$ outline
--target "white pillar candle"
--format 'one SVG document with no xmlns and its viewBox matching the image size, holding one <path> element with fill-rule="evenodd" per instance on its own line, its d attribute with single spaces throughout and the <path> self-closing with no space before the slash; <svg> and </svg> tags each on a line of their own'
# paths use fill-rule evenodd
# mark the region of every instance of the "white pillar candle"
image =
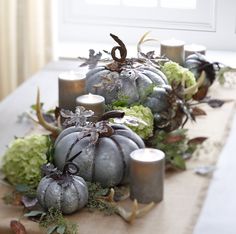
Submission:
<svg viewBox="0 0 236 234">
<path fill-rule="evenodd" d="M 76 102 L 76 98 L 77 96 L 85 94 L 85 90 L 86 80 L 85 74 L 79 72 L 69 71 L 71 72 L 66 72 L 59 74 L 58 80 L 59 100 L 59 106 L 60 108 L 69 110 L 73 111 L 75 110 Z"/>
<path fill-rule="evenodd" d="M 168 40 L 161 41 L 161 47 L 160 52 L 163 57 L 163 55 L 165 56 L 169 59 L 181 65 L 185 64 L 184 63 L 184 46 L 185 42 L 180 40 L 172 39 Z"/>
<path fill-rule="evenodd" d="M 202 45 L 192 44 L 188 44 L 190 45 L 185 45 L 184 48 L 185 54 L 185 58 L 186 58 L 190 55 L 195 53 L 199 53 L 205 55 L 206 53 L 206 47 Z"/>
<path fill-rule="evenodd" d="M 130 195 L 131 199 L 137 199 L 138 202 L 142 203 L 159 202 L 163 199 L 165 163 L 165 154 L 161 151 L 157 149 L 146 148 L 144 149 L 140 149 L 133 151 L 130 155 Z"/>
<path fill-rule="evenodd" d="M 90 93 L 90 94 L 83 95 L 76 98 L 76 105 L 78 106 L 82 106 L 86 109 L 88 110 L 92 110 L 94 113 L 94 115 L 92 119 L 95 120 L 99 119 L 104 113 L 105 111 L 105 101 L 104 97 L 103 97 L 99 95 L 95 95 Z"/>
</svg>

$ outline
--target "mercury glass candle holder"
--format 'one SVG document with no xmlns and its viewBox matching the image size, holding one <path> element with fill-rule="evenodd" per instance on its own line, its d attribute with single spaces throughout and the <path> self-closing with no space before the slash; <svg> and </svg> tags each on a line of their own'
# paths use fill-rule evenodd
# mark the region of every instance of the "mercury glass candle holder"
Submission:
<svg viewBox="0 0 236 234">
<path fill-rule="evenodd" d="M 140 203 L 148 203 L 153 202 L 157 203 L 162 201 L 163 197 L 164 185 L 165 160 L 165 153 L 157 149 L 147 148 L 143 149 L 134 150 L 130 155 L 130 195 L 131 199 L 136 199 Z"/>
</svg>

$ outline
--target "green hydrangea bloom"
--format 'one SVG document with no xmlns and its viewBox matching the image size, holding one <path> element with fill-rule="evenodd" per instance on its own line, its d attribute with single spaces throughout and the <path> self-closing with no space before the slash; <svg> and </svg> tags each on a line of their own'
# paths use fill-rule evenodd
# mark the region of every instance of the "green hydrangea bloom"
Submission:
<svg viewBox="0 0 236 234">
<path fill-rule="evenodd" d="M 14 185 L 19 184 L 26 184 L 35 187 L 37 186 L 41 178 L 41 165 L 47 162 L 46 158 L 46 154 L 48 147 L 48 140 L 47 136 L 37 135 L 33 135 L 23 138 L 19 138 L 13 141 L 3 157 L 3 165 L 2 169 L 7 179 L 10 183 Z"/>
<path fill-rule="evenodd" d="M 143 105 L 137 105 L 129 108 L 127 107 L 114 107 L 114 109 L 121 110 L 125 112 L 125 115 L 135 117 L 141 120 L 143 120 L 136 126 L 137 125 L 128 124 L 127 122 L 123 123 L 130 128 L 141 137 L 141 138 L 146 139 L 151 136 L 152 136 L 153 132 L 153 130 L 154 118 L 150 108 L 142 106 Z M 143 121 L 144 123 L 141 122 Z"/>
<path fill-rule="evenodd" d="M 184 81 L 185 87 L 186 88 L 187 88 L 196 84 L 196 80 L 193 73 L 186 68 L 185 68 L 174 62 L 173 62 L 169 61 L 171 62 L 166 62 L 162 68 L 163 73 L 165 74 L 170 84 L 175 80 L 175 81 L 180 82 Z"/>
</svg>

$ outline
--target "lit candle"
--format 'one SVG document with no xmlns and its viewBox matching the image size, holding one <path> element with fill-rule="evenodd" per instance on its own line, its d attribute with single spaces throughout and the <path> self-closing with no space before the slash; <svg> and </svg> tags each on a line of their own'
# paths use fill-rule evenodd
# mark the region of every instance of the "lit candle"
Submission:
<svg viewBox="0 0 236 234">
<path fill-rule="evenodd" d="M 161 45 L 160 52 L 163 57 L 163 55 L 165 56 L 169 59 L 181 65 L 185 64 L 184 63 L 184 46 L 185 42 L 180 40 L 172 39 L 168 40 L 161 41 Z"/>
<path fill-rule="evenodd" d="M 186 58 L 190 55 L 195 53 L 199 53 L 205 55 L 206 51 L 206 47 L 202 45 L 192 44 L 188 45 L 185 45 L 184 48 L 185 54 L 185 58 Z"/>
<path fill-rule="evenodd" d="M 105 110 L 105 101 L 104 97 L 100 96 L 101 95 L 96 95 L 89 93 L 90 94 L 80 96 L 76 98 L 76 105 L 78 106 L 82 106 L 86 109 L 88 110 L 92 110 L 94 113 L 94 115 L 92 119 L 94 121 L 98 119 L 104 114 Z"/>
<path fill-rule="evenodd" d="M 67 72 L 59 74 L 58 82 L 59 92 L 59 106 L 60 108 L 69 110 L 74 111 L 75 109 L 76 103 L 75 99 L 80 95 L 81 95 L 85 94 L 85 90 L 86 80 L 85 74 L 83 74 L 80 72 L 69 71 L 71 72 Z"/>
<path fill-rule="evenodd" d="M 131 159 L 130 164 L 130 195 L 131 199 L 137 199 L 138 202 L 141 203 L 160 202 L 163 198 L 164 183 L 165 163 L 165 154 L 161 151 L 157 149 L 146 148 L 144 149 L 139 149 L 132 152 L 130 156 Z"/>
</svg>

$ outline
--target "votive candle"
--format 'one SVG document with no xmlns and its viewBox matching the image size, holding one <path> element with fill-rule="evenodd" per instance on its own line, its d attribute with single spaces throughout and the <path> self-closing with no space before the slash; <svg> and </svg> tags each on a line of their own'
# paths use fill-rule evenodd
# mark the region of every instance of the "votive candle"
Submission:
<svg viewBox="0 0 236 234">
<path fill-rule="evenodd" d="M 161 41 L 161 45 L 160 52 L 163 57 L 163 55 L 165 56 L 169 59 L 181 65 L 185 64 L 184 63 L 184 46 L 185 42 L 181 40 L 171 39 L 169 40 L 167 40 Z"/>
<path fill-rule="evenodd" d="M 103 96 L 97 95 L 96 95 L 89 93 L 90 94 L 83 95 L 76 98 L 76 105 L 78 106 L 82 106 L 87 110 L 91 110 L 94 112 L 94 116 L 92 118 L 93 120 L 97 120 L 104 114 L 105 110 L 105 99 Z"/>
</svg>

